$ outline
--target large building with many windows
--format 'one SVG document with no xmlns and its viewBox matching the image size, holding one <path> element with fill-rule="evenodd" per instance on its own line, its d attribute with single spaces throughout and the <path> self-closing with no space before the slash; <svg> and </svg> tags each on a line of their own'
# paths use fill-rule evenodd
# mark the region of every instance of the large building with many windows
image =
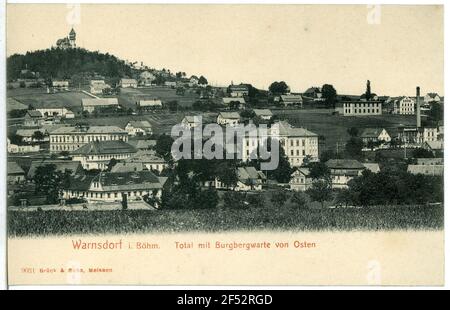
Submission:
<svg viewBox="0 0 450 310">
<path fill-rule="evenodd" d="M 342 111 L 344 116 L 357 116 L 378 115 L 382 115 L 382 101 L 347 101 L 342 103 L 343 104 Z"/>
<path fill-rule="evenodd" d="M 50 153 L 58 153 L 64 151 L 71 152 L 91 142 L 98 141 L 106 141 L 115 140 L 128 141 L 128 132 L 116 126 L 74 126 L 70 127 L 61 127 L 54 130 L 49 133 L 50 147 Z"/>
<path fill-rule="evenodd" d="M 394 101 L 394 106 L 393 113 L 396 114 L 406 115 L 415 114 L 415 107 L 416 103 L 415 99 L 408 97 L 404 97 L 402 98 Z"/>
<path fill-rule="evenodd" d="M 308 157 L 312 161 L 317 161 L 319 156 L 318 135 L 304 128 L 298 128 L 294 127 L 285 121 L 279 121 L 272 125 L 265 134 L 260 132 L 258 136 L 249 134 L 243 137 L 242 160 L 245 161 L 251 159 L 252 154 L 256 154 L 258 146 L 265 143 L 268 137 L 278 140 L 288 158 L 290 165 L 297 168 L 303 164 L 304 159 Z"/>
</svg>

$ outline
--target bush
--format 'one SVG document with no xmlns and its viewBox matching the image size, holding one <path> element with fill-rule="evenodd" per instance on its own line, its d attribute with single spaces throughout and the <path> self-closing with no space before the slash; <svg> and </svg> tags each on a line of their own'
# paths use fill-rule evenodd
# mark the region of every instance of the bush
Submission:
<svg viewBox="0 0 450 310">
<path fill-rule="evenodd" d="M 270 200 L 276 207 L 282 207 L 289 198 L 289 195 L 287 191 L 282 189 L 276 189 L 272 194 Z"/>
<path fill-rule="evenodd" d="M 227 191 L 229 192 L 225 192 L 223 196 L 224 206 L 228 208 L 243 208 L 247 207 L 247 206 L 245 202 L 246 195 L 244 193 L 232 191 Z"/>
<path fill-rule="evenodd" d="M 246 198 L 247 198 L 246 200 L 248 203 L 250 207 L 263 207 L 265 204 L 265 199 L 262 193 L 249 193 Z"/>
<path fill-rule="evenodd" d="M 293 193 L 291 197 L 291 202 L 299 209 L 304 209 L 308 208 L 307 199 L 306 194 L 302 192 L 297 191 Z"/>
</svg>

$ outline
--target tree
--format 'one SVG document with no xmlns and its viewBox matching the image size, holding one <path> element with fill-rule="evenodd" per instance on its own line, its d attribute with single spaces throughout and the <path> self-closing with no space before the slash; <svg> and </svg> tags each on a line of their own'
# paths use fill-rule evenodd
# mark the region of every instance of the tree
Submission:
<svg viewBox="0 0 450 310">
<path fill-rule="evenodd" d="M 433 152 L 430 151 L 426 149 L 422 148 L 417 148 L 413 150 L 412 155 L 413 158 L 434 158 Z"/>
<path fill-rule="evenodd" d="M 203 85 L 207 85 L 208 83 L 207 79 L 203 76 L 200 76 L 198 82 L 198 84 Z"/>
<path fill-rule="evenodd" d="M 61 196 L 63 190 L 69 186 L 70 182 L 70 176 L 71 172 L 67 170 L 63 172 L 57 170 L 54 164 L 38 166 L 35 172 L 34 180 L 35 184 L 39 184 L 35 188 L 35 194 L 41 194 L 46 195 L 47 199 L 47 203 L 56 203 Z"/>
<path fill-rule="evenodd" d="M 310 170 L 310 177 L 313 179 L 318 179 L 327 178 L 329 177 L 331 172 L 330 171 L 329 167 L 323 162 L 313 162 L 312 164 L 311 162 L 309 166 Z"/>
<path fill-rule="evenodd" d="M 293 194 L 291 197 L 291 202 L 299 209 L 303 209 L 308 208 L 306 195 L 303 192 L 297 191 L 293 193 Z"/>
<path fill-rule="evenodd" d="M 36 141 L 41 141 L 43 140 L 45 136 L 44 135 L 41 131 L 38 130 L 34 132 L 32 136 L 32 139 Z"/>
<path fill-rule="evenodd" d="M 254 111 L 249 109 L 247 109 L 242 111 L 241 110 L 240 115 L 243 119 L 244 118 L 252 119 L 256 115 Z"/>
<path fill-rule="evenodd" d="M 444 116 L 443 105 L 440 103 L 436 102 L 431 105 L 430 114 L 430 118 L 435 121 L 438 122 L 438 121 L 442 121 Z"/>
<path fill-rule="evenodd" d="M 21 144 L 23 139 L 22 136 L 20 136 L 16 134 L 11 134 L 9 138 L 12 145 L 13 144 L 19 145 Z"/>
<path fill-rule="evenodd" d="M 178 101 L 176 100 L 171 100 L 173 101 L 169 101 L 167 104 L 169 111 L 174 112 L 178 111 Z"/>
<path fill-rule="evenodd" d="M 237 168 L 234 162 L 235 161 L 228 160 L 227 161 L 223 161 L 218 164 L 215 171 L 215 174 L 220 182 L 224 184 L 226 187 L 233 188 L 233 189 L 236 187 L 238 180 Z"/>
<path fill-rule="evenodd" d="M 280 95 L 288 93 L 289 87 L 284 81 L 277 82 L 279 81 L 274 81 L 269 87 L 269 91 L 274 95 Z"/>
<path fill-rule="evenodd" d="M 172 137 L 164 134 L 159 136 L 156 142 L 155 149 L 157 155 L 163 158 L 167 161 L 171 160 L 172 158 L 171 151 L 172 145 L 174 141 Z"/>
<path fill-rule="evenodd" d="M 286 190 L 282 189 L 275 189 L 277 190 L 273 191 L 270 199 L 271 203 L 277 207 L 282 207 L 289 198 L 289 196 Z"/>
<path fill-rule="evenodd" d="M 345 150 L 348 156 L 354 159 L 360 159 L 362 156 L 363 141 L 359 138 L 355 137 L 351 137 L 349 141 L 347 142 L 345 146 Z"/>
<path fill-rule="evenodd" d="M 324 84 L 322 87 L 322 96 L 325 100 L 325 103 L 328 108 L 335 108 L 336 103 L 337 99 L 337 93 L 333 85 L 328 84 Z"/>
<path fill-rule="evenodd" d="M 359 132 L 358 129 L 359 128 L 353 127 L 347 129 L 347 133 L 352 137 L 357 137 Z"/>
<path fill-rule="evenodd" d="M 282 146 L 278 140 L 278 154 L 279 160 L 277 168 L 273 170 L 269 171 L 269 177 L 276 180 L 277 182 L 282 183 L 287 183 L 290 181 L 293 170 L 290 165 L 289 161 Z M 268 151 L 271 152 L 273 151 L 268 146 Z M 270 141 L 266 141 L 270 147 Z M 273 157 L 276 154 L 272 154 Z"/>
<path fill-rule="evenodd" d="M 311 188 L 307 190 L 307 193 L 313 201 L 317 201 L 320 202 L 322 207 L 324 202 L 331 199 L 332 195 L 331 181 L 327 180 L 319 179 L 321 180 L 316 180 L 312 183 Z"/>
</svg>

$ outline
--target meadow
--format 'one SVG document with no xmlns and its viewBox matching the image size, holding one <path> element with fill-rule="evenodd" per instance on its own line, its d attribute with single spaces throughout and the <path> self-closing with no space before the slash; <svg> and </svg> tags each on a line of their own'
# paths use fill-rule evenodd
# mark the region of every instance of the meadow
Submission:
<svg viewBox="0 0 450 310">
<path fill-rule="evenodd" d="M 185 232 L 264 231 L 342 231 L 415 230 L 441 230 L 444 224 L 443 206 L 379 206 L 365 207 L 360 209 L 354 208 L 331 209 L 327 208 L 311 209 L 300 209 L 290 206 L 284 206 L 279 208 L 272 206 L 242 208 L 241 209 L 220 207 L 212 209 L 159 210 L 155 211 L 135 210 L 100 211 L 8 211 L 8 231 L 10 236 L 63 235 L 92 234 L 90 235 L 105 234 L 152 233 L 162 232 L 166 233 Z"/>
<path fill-rule="evenodd" d="M 332 115 L 332 110 L 328 109 L 300 109 L 298 110 L 273 110 L 274 114 L 280 119 L 286 120 L 294 126 L 305 128 L 317 134 L 325 137 L 324 145 L 326 149 L 336 150 L 336 144 L 339 143 L 339 147 L 343 147 L 350 137 L 347 131 L 350 127 L 355 127 L 361 130 L 362 128 L 381 127 L 386 129 L 393 128 L 403 125 L 415 125 L 415 115 L 400 115 L 386 114 L 374 116 L 363 116 L 365 117 L 352 116 Z M 325 150 L 322 147 L 321 151 Z"/>
</svg>

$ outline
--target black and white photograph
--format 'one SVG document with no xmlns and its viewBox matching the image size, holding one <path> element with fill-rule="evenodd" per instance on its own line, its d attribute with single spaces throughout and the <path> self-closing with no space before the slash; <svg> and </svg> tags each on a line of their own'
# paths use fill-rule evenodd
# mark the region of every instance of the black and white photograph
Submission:
<svg viewBox="0 0 450 310">
<path fill-rule="evenodd" d="M 244 284 L 344 284 L 443 285 L 444 249 L 444 5 L 306 5 L 306 4 L 6 4 L 6 109 L 5 140 L 7 162 L 6 215 L 10 264 L 8 267 L 15 284 L 60 284 L 69 276 L 56 274 L 67 259 L 84 266 L 82 253 L 99 254 L 98 262 L 119 252 L 145 248 L 148 253 L 158 253 L 158 262 L 175 259 L 177 251 L 213 252 L 211 257 L 243 254 L 243 264 L 250 264 L 244 253 L 256 253 L 256 259 L 264 262 L 265 253 L 308 253 L 306 265 L 319 250 L 321 259 L 315 269 L 326 263 L 351 268 L 335 257 L 326 262 L 327 250 L 333 255 L 363 255 L 377 251 L 361 268 L 375 270 L 371 281 L 365 274 L 347 282 L 340 277 L 292 278 L 286 268 L 277 278 L 271 274 L 258 282 L 244 276 L 235 282 Z M 130 280 L 116 282 L 109 259 L 103 264 L 107 270 L 95 279 L 94 268 L 78 271 L 70 284 L 145 284 L 178 283 L 163 277 L 141 278 L 130 270 Z M 226 277 L 180 279 L 183 284 L 231 284 Z M 412 257 L 402 268 L 417 268 L 416 263 L 428 261 L 423 273 L 396 274 L 399 261 Z M 411 241 L 423 238 L 429 246 L 415 259 L 418 246 Z M 62 253 L 45 259 L 51 239 Z M 362 239 L 366 234 L 376 245 L 369 252 L 357 245 L 371 246 Z M 339 254 L 336 248 L 345 237 L 345 249 Z M 286 262 L 302 259 L 299 256 L 285 257 Z M 27 253 L 23 247 L 29 244 L 34 250 Z M 385 254 L 393 259 L 383 265 Z M 56 270 L 45 280 L 46 271 Z M 38 279 L 26 273 L 39 273 Z M 170 259 L 163 253 L 170 250 Z"/>
</svg>

